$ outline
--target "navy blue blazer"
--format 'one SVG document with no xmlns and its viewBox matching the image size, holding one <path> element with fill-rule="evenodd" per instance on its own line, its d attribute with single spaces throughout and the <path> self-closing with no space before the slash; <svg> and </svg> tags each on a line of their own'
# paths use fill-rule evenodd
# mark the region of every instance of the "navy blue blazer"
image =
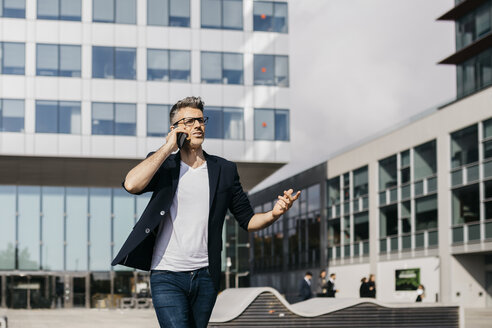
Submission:
<svg viewBox="0 0 492 328">
<path fill-rule="evenodd" d="M 149 183 L 139 194 L 147 192 L 153 192 L 152 196 L 142 215 L 134 227 L 118 254 L 112 262 L 112 266 L 118 264 L 146 271 L 150 271 L 153 251 L 159 224 L 164 216 L 170 209 L 178 185 L 180 165 L 180 152 L 169 156 L 158 169 Z M 223 224 L 227 210 L 230 210 L 241 227 L 246 230 L 254 212 L 240 182 L 236 164 L 217 156 L 208 155 L 204 152 L 207 163 L 210 192 L 210 207 L 208 223 L 208 245 L 209 271 L 217 291 L 220 284 L 222 237 Z M 155 152 L 151 152 L 147 157 L 151 156 Z"/>
</svg>

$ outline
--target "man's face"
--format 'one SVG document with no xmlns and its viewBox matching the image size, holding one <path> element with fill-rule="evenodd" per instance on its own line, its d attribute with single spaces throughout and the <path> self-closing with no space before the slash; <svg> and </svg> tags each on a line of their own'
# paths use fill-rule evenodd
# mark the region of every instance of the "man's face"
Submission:
<svg viewBox="0 0 492 328">
<path fill-rule="evenodd" d="M 334 281 L 336 279 L 336 275 L 333 275 L 332 278 Z"/>
<path fill-rule="evenodd" d="M 193 121 L 192 125 L 188 126 L 183 123 L 186 119 L 193 118 L 203 118 L 203 114 L 201 110 L 194 108 L 189 107 L 185 107 L 178 110 L 173 119 L 173 123 L 180 121 L 178 126 L 183 127 L 188 131 L 188 136 L 189 146 L 192 148 L 199 148 L 202 144 L 204 140 L 205 134 L 205 125 L 201 124 L 196 120 Z"/>
</svg>

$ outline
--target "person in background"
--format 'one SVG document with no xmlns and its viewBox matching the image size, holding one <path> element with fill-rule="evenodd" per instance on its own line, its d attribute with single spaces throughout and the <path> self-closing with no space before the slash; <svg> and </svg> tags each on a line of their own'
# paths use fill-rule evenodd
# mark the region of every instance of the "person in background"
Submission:
<svg viewBox="0 0 492 328">
<path fill-rule="evenodd" d="M 302 301 L 309 299 L 312 297 L 311 285 L 312 279 L 312 273 L 308 271 L 309 272 L 306 272 L 300 286 L 299 295 Z"/>
<path fill-rule="evenodd" d="M 417 295 L 416 302 L 422 302 L 422 301 L 425 296 L 425 287 L 421 284 L 420 284 L 417 289 Z"/>
<path fill-rule="evenodd" d="M 317 293 L 317 297 L 327 297 L 327 282 L 328 282 L 326 270 L 324 269 L 323 268 L 320 272 L 318 283 Z"/>
<path fill-rule="evenodd" d="M 327 297 L 335 297 L 335 294 L 340 291 L 338 291 L 335 286 L 336 275 L 337 274 L 334 273 L 330 274 L 330 278 L 327 284 Z"/>
<path fill-rule="evenodd" d="M 369 288 L 367 278 L 365 277 L 364 276 L 361 280 L 361 285 L 359 291 L 359 293 L 361 298 L 368 297 L 369 292 Z"/>
<path fill-rule="evenodd" d="M 376 298 L 376 291 L 375 276 L 374 274 L 370 274 L 368 284 L 368 293 L 367 297 L 374 298 Z"/>
</svg>

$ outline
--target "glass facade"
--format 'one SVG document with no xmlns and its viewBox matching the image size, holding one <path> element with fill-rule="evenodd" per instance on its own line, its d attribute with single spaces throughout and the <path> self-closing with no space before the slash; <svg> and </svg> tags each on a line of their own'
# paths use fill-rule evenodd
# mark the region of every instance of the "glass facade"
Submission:
<svg viewBox="0 0 492 328">
<path fill-rule="evenodd" d="M 285 109 L 277 109 L 255 108 L 254 113 L 254 134 L 255 140 L 267 140 L 288 141 L 290 138 L 290 130 L 289 111 Z"/>
<path fill-rule="evenodd" d="M 191 56 L 190 51 L 178 50 L 152 49 L 147 49 L 147 80 L 175 81 L 190 82 L 191 72 Z"/>
<path fill-rule="evenodd" d="M 243 55 L 239 53 L 202 52 L 201 53 L 201 83 L 230 84 L 243 84 Z"/>
<path fill-rule="evenodd" d="M 110 103 L 94 102 L 92 105 L 92 135 L 109 135 L 132 136 L 136 135 L 136 104 L 120 103 Z"/>
<path fill-rule="evenodd" d="M 25 113 L 24 106 L 24 100 L 14 99 L 0 99 L 0 131 L 5 132 L 24 132 L 24 117 Z"/>
<path fill-rule="evenodd" d="M 62 20 L 77 21 L 81 21 L 81 11 L 82 0 L 37 0 L 37 19 Z"/>
<path fill-rule="evenodd" d="M 225 29 L 238 30 L 243 30 L 243 0 L 201 0 L 201 28 Z"/>
<path fill-rule="evenodd" d="M 81 46 L 71 45 L 38 44 L 37 43 L 36 52 L 36 74 L 39 76 L 53 76 L 76 77 L 81 77 Z"/>
<path fill-rule="evenodd" d="M 284 33 L 288 33 L 288 11 L 286 2 L 258 1 L 254 1 L 253 14 L 253 26 L 254 31 L 262 31 Z"/>
<path fill-rule="evenodd" d="M 115 23 L 124 24 L 136 24 L 136 0 L 93 0 L 93 22 Z"/>
<path fill-rule="evenodd" d="M 288 56 L 272 55 L 264 55 L 254 54 L 254 85 L 263 85 L 272 86 L 289 87 L 289 73 Z"/>
<path fill-rule="evenodd" d="M 165 137 L 169 131 L 170 127 L 169 114 L 171 106 L 167 105 L 149 104 L 147 107 L 147 136 L 152 137 Z"/>
<path fill-rule="evenodd" d="M 110 264 L 112 258 L 120 248 L 149 199 L 151 195 L 134 196 L 120 189 L 35 186 L 12 186 L 2 185 L 0 189 L 0 202 L 2 209 L 0 220 L 2 227 L 0 231 L 0 270 L 87 271 L 109 271 L 113 270 Z M 118 271 L 122 267 L 115 267 Z"/>
<path fill-rule="evenodd" d="M 19 18 L 25 18 L 25 16 L 26 0 L 0 0 L 0 17 Z"/>
<path fill-rule="evenodd" d="M 219 139 L 240 140 L 244 140 L 244 123 L 243 110 L 242 108 L 226 107 L 213 107 L 211 106 L 204 109 L 204 116 L 209 118 L 205 131 L 206 138 Z"/>
<path fill-rule="evenodd" d="M 190 27 L 190 0 L 147 0 L 147 25 L 163 26 L 167 26 Z"/>
<path fill-rule="evenodd" d="M 459 50 L 467 46 L 477 40 L 490 33 L 492 24 L 492 1 L 488 0 L 456 21 L 456 50 Z"/>
<path fill-rule="evenodd" d="M 135 80 L 136 78 L 136 48 L 112 47 L 108 47 L 92 46 L 92 78 L 122 79 Z"/>
<path fill-rule="evenodd" d="M 461 63 L 456 66 L 457 74 L 457 95 L 459 99 L 475 92 L 491 85 L 492 83 L 492 48 L 489 48 L 481 53 Z"/>
<path fill-rule="evenodd" d="M 58 101 L 42 101 L 38 100 L 36 103 L 36 133 L 53 133 L 76 134 L 81 134 L 81 106 L 80 102 Z"/>
<path fill-rule="evenodd" d="M 0 74 L 4 74 L 25 75 L 25 43 L 7 42 L 0 42 Z"/>
</svg>

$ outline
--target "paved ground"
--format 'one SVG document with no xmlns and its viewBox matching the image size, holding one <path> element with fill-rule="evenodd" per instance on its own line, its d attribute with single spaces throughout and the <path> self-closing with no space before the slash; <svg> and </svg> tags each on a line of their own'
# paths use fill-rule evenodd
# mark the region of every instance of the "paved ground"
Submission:
<svg viewBox="0 0 492 328">
<path fill-rule="evenodd" d="M 8 328 L 52 328 L 56 327 L 69 328 L 104 327 L 105 328 L 138 328 L 143 327 L 154 328 L 158 328 L 158 324 L 153 310 L 134 310 L 130 309 L 126 310 L 88 309 L 72 309 L 50 310 L 18 310 L 0 309 L 0 316 L 6 315 L 8 319 Z"/>
</svg>

